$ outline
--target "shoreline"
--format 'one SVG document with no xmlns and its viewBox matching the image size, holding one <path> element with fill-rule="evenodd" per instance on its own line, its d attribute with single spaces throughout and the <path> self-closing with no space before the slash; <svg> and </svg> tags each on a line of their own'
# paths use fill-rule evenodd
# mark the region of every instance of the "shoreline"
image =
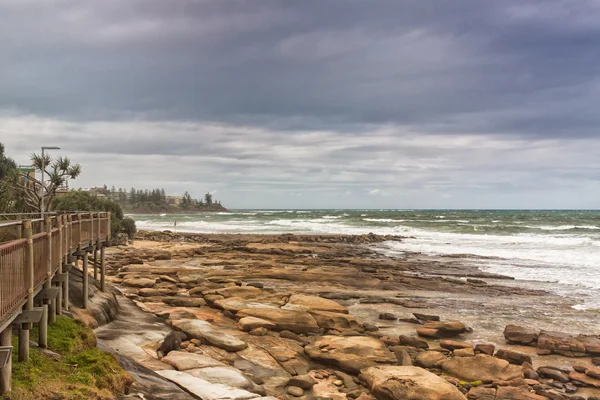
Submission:
<svg viewBox="0 0 600 400">
<path fill-rule="evenodd" d="M 456 337 L 474 345 L 490 345 L 531 360 L 535 367 L 542 365 L 566 370 L 576 363 L 591 362 L 589 358 L 573 358 L 555 354 L 540 356 L 533 347 L 507 343 L 503 333 L 505 325 L 516 324 L 550 331 L 570 327 L 569 333 L 595 334 L 594 313 L 572 309 L 568 300 L 514 280 L 480 271 L 456 258 L 431 257 L 420 254 L 406 254 L 402 257 L 387 257 L 372 248 L 386 240 L 406 240 L 406 238 L 371 235 L 178 234 L 140 231 L 133 245 L 111 249 L 109 253 L 110 282 L 115 285 L 142 310 L 160 317 L 173 328 L 189 333 L 194 331 L 190 321 L 206 321 L 206 329 L 213 328 L 250 346 L 251 351 L 224 352 L 201 340 L 186 345 L 183 354 L 201 354 L 225 364 L 262 386 L 268 395 L 283 395 L 291 371 L 320 375 L 321 368 L 331 368 L 301 349 L 291 350 L 289 341 L 280 338 L 277 325 L 268 325 L 252 335 L 239 326 L 246 313 L 270 316 L 280 323 L 272 314 L 276 308 L 298 313 L 297 318 L 314 318 L 326 327 L 322 332 L 301 334 L 302 340 L 309 343 L 340 337 L 376 338 L 389 349 L 398 348 L 398 335 L 418 339 L 428 344 L 431 350 L 453 360 L 453 353 L 445 353 L 438 340 L 414 335 L 422 324 L 413 315 L 437 315 L 444 321 L 460 321 L 472 329 Z M 265 357 L 283 357 L 263 352 L 276 343 L 289 351 L 282 360 L 293 360 L 293 367 L 286 361 L 264 364 Z M 313 389 L 312 396 L 322 395 L 336 399 L 347 398 L 330 381 L 321 389 Z M 344 312 L 340 315 L 310 310 L 322 303 Z M 311 300 L 308 308 L 290 303 L 294 296 L 308 296 Z M 173 372 L 160 373 L 175 381 L 188 382 L 189 376 Z M 174 368 L 158 358 L 145 365 L 151 368 Z M 152 347 L 161 345 L 145 343 L 145 358 Z M 579 389 L 581 393 L 600 394 L 591 389 Z M 409 345 L 413 363 L 418 355 Z M 264 378 L 265 368 L 275 376 Z M 380 319 L 380 315 L 394 315 L 388 319 Z M 254 365 L 249 371 L 239 366 Z"/>
</svg>

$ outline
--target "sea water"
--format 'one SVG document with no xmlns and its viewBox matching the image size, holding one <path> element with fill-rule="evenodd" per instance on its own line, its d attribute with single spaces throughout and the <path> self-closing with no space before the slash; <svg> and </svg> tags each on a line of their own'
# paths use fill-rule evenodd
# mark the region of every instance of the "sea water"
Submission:
<svg viewBox="0 0 600 400">
<path fill-rule="evenodd" d="M 600 309 L 600 211 L 476 210 L 238 210 L 230 212 L 187 215 L 133 215 L 139 229 L 208 233 L 286 233 L 309 234 L 364 234 L 369 233 L 414 236 L 401 242 L 386 242 L 383 247 L 386 254 L 395 255 L 411 251 L 434 255 L 458 255 L 485 271 L 511 276 L 520 280 L 552 282 L 551 286 L 557 294 L 582 299 L 577 308 Z"/>
</svg>

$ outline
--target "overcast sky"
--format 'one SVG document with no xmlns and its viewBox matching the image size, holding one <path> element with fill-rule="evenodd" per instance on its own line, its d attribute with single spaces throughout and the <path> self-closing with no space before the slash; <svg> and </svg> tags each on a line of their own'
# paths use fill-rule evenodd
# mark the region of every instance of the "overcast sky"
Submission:
<svg viewBox="0 0 600 400">
<path fill-rule="evenodd" d="M 600 2 L 593 0 L 388 0 L 255 0 L 251 1 L 149 0 L 0 0 L 0 138 L 10 155 L 23 165 L 42 144 L 62 147 L 52 155 L 66 155 L 83 165 L 83 175 L 72 185 L 85 187 L 99 185 L 144 188 L 164 187 L 172 195 L 188 190 L 196 197 L 210 191 L 229 208 L 600 208 Z"/>
</svg>

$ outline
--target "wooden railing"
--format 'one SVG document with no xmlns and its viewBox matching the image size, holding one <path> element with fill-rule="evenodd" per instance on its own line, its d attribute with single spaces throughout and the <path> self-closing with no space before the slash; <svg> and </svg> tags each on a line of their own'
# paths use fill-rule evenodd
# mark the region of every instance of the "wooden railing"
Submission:
<svg viewBox="0 0 600 400">
<path fill-rule="evenodd" d="M 85 249 L 96 246 L 110 238 L 110 213 L 79 213 L 71 214 L 53 215 L 45 219 L 10 221 L 3 221 L 0 225 L 3 229 L 10 228 L 12 234 L 22 236 L 0 244 L 0 326 L 25 303 L 30 296 L 35 294 L 45 284 L 49 287 L 52 279 L 62 265 L 68 262 L 68 256 Z M 33 267 L 31 272 L 30 256 L 33 260 Z"/>
</svg>

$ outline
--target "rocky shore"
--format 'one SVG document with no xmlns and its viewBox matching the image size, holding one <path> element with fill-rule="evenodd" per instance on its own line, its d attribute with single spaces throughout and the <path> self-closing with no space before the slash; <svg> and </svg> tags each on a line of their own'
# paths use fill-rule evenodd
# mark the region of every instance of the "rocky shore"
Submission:
<svg viewBox="0 0 600 400">
<path fill-rule="evenodd" d="M 136 331 L 131 324 L 99 329 L 98 335 L 110 346 L 195 396 L 204 400 L 272 397 L 292 399 L 428 400 L 455 399 L 489 400 L 600 399 L 600 336 L 594 330 L 593 313 L 571 310 L 569 300 L 497 275 L 485 273 L 456 259 L 410 254 L 390 259 L 377 249 L 383 242 L 409 240 L 397 236 L 285 235 L 204 235 L 140 232 L 132 245 L 108 249 L 109 281 L 151 319 Z"/>
</svg>

